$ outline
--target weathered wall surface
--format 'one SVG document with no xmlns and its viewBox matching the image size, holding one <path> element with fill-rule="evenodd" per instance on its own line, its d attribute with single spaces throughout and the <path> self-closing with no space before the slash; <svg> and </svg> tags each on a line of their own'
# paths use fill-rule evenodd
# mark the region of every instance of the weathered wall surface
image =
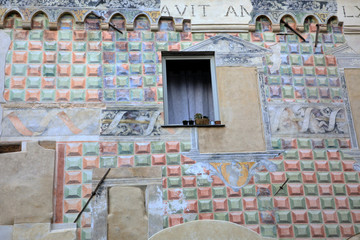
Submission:
<svg viewBox="0 0 360 240">
<path fill-rule="evenodd" d="M 125 239 L 134 239 L 132 240 L 141 239 L 147 239 L 148 233 L 148 223 L 145 200 L 145 196 L 144 189 L 137 187 L 124 187 L 121 186 L 117 187 L 111 187 L 109 190 L 109 204 L 108 227 L 108 240 Z"/>
<path fill-rule="evenodd" d="M 0 221 L 0 225 L 9 225 L 23 223 L 50 223 L 53 216 L 53 189 L 55 158 L 55 151 L 42 148 L 35 142 L 28 143 L 26 152 L 8 153 L 0 155 L 0 183 L 0 212 L 1 210 Z"/>
<path fill-rule="evenodd" d="M 91 193 L 93 181 L 92 170 L 96 169 L 159 166 L 162 171 L 162 202 L 160 210 L 165 228 L 196 220 L 214 219 L 228 221 L 244 226 L 266 237 L 281 238 L 347 238 L 360 231 L 360 193 L 359 173 L 353 169 L 354 159 L 345 153 L 349 150 L 356 150 L 354 129 L 350 120 L 348 92 L 352 109 L 358 93 L 346 90 L 347 76 L 343 77 L 343 68 L 359 66 L 358 56 L 346 46 L 346 35 L 358 40 L 359 1 L 261 1 L 212 3 L 153 1 L 106 1 L 95 8 L 95 1 L 17 1 L 0 1 L 0 27 L 10 36 L 11 42 L 5 61 L 4 98 L 7 102 L 1 103 L 2 127 L 1 142 L 56 140 L 55 223 L 72 223 Z M 221 97 L 227 108 L 233 102 L 231 107 L 244 114 L 234 115 L 221 109 L 226 127 L 214 129 L 199 129 L 198 134 L 190 128 L 163 128 L 163 87 L 161 51 L 184 51 L 188 49 L 202 49 L 205 41 L 215 43 L 206 46 L 209 51 L 215 45 L 240 56 L 229 56 L 217 48 L 216 65 L 257 66 L 259 95 L 255 98 L 255 79 L 250 76 L 244 81 L 234 81 L 243 77 L 221 69 L 223 75 L 232 77 Z M 52 207 L 42 202 L 49 197 L 38 199 L 45 187 L 50 191 L 50 176 L 40 160 L 43 152 L 39 151 L 30 156 L 34 164 L 28 166 L 23 152 L 23 161 L 4 155 L 0 157 L 1 185 L 26 181 L 20 188 L 11 185 L 1 196 L 6 202 L 0 205 L 0 219 L 5 223 L 36 221 L 50 222 Z M 267 150 L 283 151 L 282 155 L 270 160 L 259 161 L 254 155 L 231 155 L 232 163 L 227 154 L 205 155 L 197 154 L 197 136 L 201 136 L 200 151 L 255 151 L 262 148 L 265 139 Z M 86 209 L 78 223 L 78 236 L 82 239 L 92 239 L 92 209 Z M 245 122 L 244 131 L 230 132 L 228 126 L 232 124 L 234 117 Z M 295 35 L 285 35 L 277 33 L 291 33 L 281 22 L 286 21 L 304 37 L 305 42 Z M 260 96 L 262 113 L 252 121 L 244 117 L 259 111 L 258 98 Z M 217 135 L 218 144 L 211 143 L 212 149 L 202 143 Z M 111 21 L 121 30 L 122 34 L 109 28 L 107 21 Z M 104 22 L 90 14 L 91 9 L 104 17 Z M 49 181 L 33 180 L 44 172 Z M 316 48 L 315 43 L 317 23 L 321 25 Z M 243 88 L 240 95 L 236 91 L 240 85 L 251 90 L 251 95 Z M 189 17 L 194 19 L 193 25 L 178 17 Z M 165 4 L 173 18 L 160 18 L 167 15 Z M 34 204 L 30 213 L 22 208 Z M 225 40 L 218 33 L 229 33 Z M 277 48 L 277 58 L 270 52 Z M 261 157 L 276 156 L 267 152 Z M 335 16 L 345 23 L 340 26 Z M 338 56 L 351 53 L 340 60 Z M 357 125 L 356 109 L 353 117 Z M 24 166 L 25 172 L 16 172 Z M 37 207 L 46 208 L 42 213 Z M 261 118 L 262 130 L 258 122 Z"/>
<path fill-rule="evenodd" d="M 29 223 L 25 224 L 15 224 L 13 227 L 12 238 L 10 239 L 3 239 L 6 240 L 26 240 L 30 239 L 49 240 L 75 240 L 77 239 L 76 232 L 76 228 L 56 230 L 51 231 L 50 228 L 50 223 Z"/>
<path fill-rule="evenodd" d="M 350 100 L 350 104 L 354 123 L 354 125 L 356 132 L 358 144 L 360 141 L 360 83 L 360 69 L 345 69 L 344 74 L 346 82 Z"/>
<path fill-rule="evenodd" d="M 256 151 L 266 151 L 264 136 L 264 130 L 262 124 L 262 118 L 258 85 L 258 77 L 256 68 L 231 67 L 216 67 L 219 101 L 219 105 L 222 123 L 225 124 L 225 128 L 215 128 L 211 129 L 201 128 L 198 129 L 199 139 L 199 148 L 201 153 L 251 152 Z"/>
</svg>

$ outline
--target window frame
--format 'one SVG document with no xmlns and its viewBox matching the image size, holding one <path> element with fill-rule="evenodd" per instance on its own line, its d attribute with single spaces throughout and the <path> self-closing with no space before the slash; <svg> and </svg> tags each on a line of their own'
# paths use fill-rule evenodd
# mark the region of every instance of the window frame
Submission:
<svg viewBox="0 0 360 240">
<path fill-rule="evenodd" d="M 218 94 L 218 90 L 216 74 L 215 55 L 215 51 L 202 51 L 190 52 L 192 51 L 184 52 L 178 52 L 163 51 L 161 54 L 162 66 L 163 88 L 163 95 L 164 117 L 164 122 L 165 126 L 172 126 L 170 125 L 176 126 L 180 124 L 169 124 L 168 107 L 167 79 L 167 74 L 166 61 L 170 60 L 210 60 L 211 82 L 212 91 L 213 99 L 214 120 L 216 121 L 220 120 L 220 116 Z"/>
</svg>

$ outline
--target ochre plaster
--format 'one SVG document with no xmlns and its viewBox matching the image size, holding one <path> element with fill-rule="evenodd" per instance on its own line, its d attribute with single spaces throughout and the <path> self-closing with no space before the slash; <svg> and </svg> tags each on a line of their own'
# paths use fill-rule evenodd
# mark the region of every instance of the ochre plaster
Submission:
<svg viewBox="0 0 360 240">
<path fill-rule="evenodd" d="M 349 98 L 353 119 L 355 130 L 357 137 L 357 142 L 360 143 L 360 69 L 345 69 L 344 71 L 346 84 L 347 86 Z"/>
<path fill-rule="evenodd" d="M 27 240 L 31 239 L 42 240 L 75 240 L 77 239 L 76 234 L 76 228 L 56 230 L 52 231 L 50 231 L 50 223 L 37 223 L 33 224 L 17 224 L 13 226 L 13 229 L 12 240 Z"/>
<path fill-rule="evenodd" d="M 145 205 L 145 195 L 143 190 L 139 187 L 130 187 L 116 186 L 109 189 L 109 205 L 108 226 L 108 240 L 128 240 L 147 239 L 148 233 L 148 220 Z"/>
<path fill-rule="evenodd" d="M 263 126 L 262 123 L 259 91 L 258 84 L 257 72 L 256 68 L 234 67 L 216 67 L 217 77 L 217 81 L 220 113 L 222 124 L 226 124 L 224 128 L 198 128 L 199 146 L 200 153 L 248 152 L 266 151 Z"/>
<path fill-rule="evenodd" d="M 53 215 L 53 191 L 54 169 L 55 151 L 42 148 L 37 142 L 27 143 L 27 152 L 21 152 L 0 154 L 0 225 L 11 225 L 21 223 L 50 223 Z"/>
</svg>

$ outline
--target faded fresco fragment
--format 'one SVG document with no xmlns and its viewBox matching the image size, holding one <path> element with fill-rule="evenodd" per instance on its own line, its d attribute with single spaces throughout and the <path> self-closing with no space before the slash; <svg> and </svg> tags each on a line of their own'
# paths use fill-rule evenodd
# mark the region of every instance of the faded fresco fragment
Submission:
<svg viewBox="0 0 360 240">
<path fill-rule="evenodd" d="M 208 176 L 208 178 L 211 182 L 211 176 L 214 175 L 219 177 L 227 186 L 231 187 L 233 191 L 238 192 L 242 187 L 246 186 L 252 177 L 256 176 L 257 171 L 263 170 L 264 168 L 270 172 L 276 171 L 277 168 L 275 164 L 270 161 L 266 160 L 255 161 L 251 162 L 234 161 L 228 162 L 211 162 L 211 160 L 208 162 L 198 162 L 191 166 L 185 173 L 200 174 L 204 176 Z"/>
</svg>

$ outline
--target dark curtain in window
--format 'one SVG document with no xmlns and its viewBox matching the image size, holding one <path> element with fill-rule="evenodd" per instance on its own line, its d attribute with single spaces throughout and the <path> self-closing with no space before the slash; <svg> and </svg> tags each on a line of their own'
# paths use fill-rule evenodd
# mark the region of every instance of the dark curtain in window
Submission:
<svg viewBox="0 0 360 240">
<path fill-rule="evenodd" d="M 167 79 L 168 109 L 168 124 L 182 124 L 183 119 L 184 120 L 194 119 L 194 115 L 197 113 L 201 113 L 202 115 L 207 116 L 212 120 L 214 120 L 213 100 L 212 92 L 211 77 L 210 60 L 167 60 L 166 64 L 167 70 Z"/>
</svg>

